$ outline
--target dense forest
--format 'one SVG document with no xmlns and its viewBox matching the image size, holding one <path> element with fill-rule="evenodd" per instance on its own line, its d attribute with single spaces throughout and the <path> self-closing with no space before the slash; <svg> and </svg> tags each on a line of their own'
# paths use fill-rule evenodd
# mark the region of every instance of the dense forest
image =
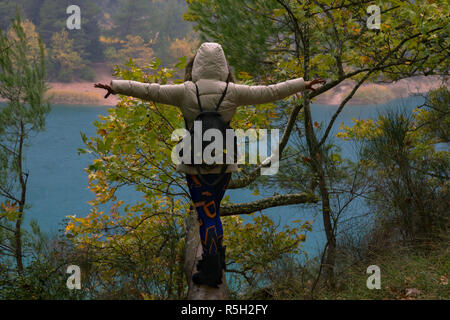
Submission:
<svg viewBox="0 0 450 320">
<path fill-rule="evenodd" d="M 133 1 L 121 0 L 82 0 L 77 2 L 81 12 L 81 29 L 70 30 L 66 29 L 66 22 L 69 16 L 65 11 L 74 1 L 64 0 L 38 0 L 34 1 L 22 0 L 0 0 L 0 29 L 9 30 L 12 18 L 16 15 L 17 8 L 20 10 L 25 30 L 29 39 L 37 38 L 38 33 L 42 38 L 47 53 L 48 81 L 56 81 L 93 80 L 95 76 L 94 72 L 93 63 L 107 63 L 112 67 L 116 64 L 123 63 L 132 56 L 141 67 L 150 63 L 152 58 L 158 57 L 164 65 L 170 65 L 180 57 L 191 54 L 196 44 L 192 31 L 191 23 L 184 21 L 182 16 L 187 7 L 186 2 L 182 0 L 169 0 L 159 1 L 137 0 Z M 33 45 L 37 47 L 37 42 L 32 40 Z"/>
<path fill-rule="evenodd" d="M 4 1 L 0 1 L 0 95 L 5 101 L 0 110 L 0 299 L 177 299 L 196 298 L 190 272 L 197 261 L 198 228 L 183 174 L 177 172 L 171 156 L 173 130 L 184 126 L 182 114 L 176 109 L 159 103 L 120 96 L 116 105 L 94 121 L 95 135 L 81 134 L 82 145 L 77 154 L 93 159 L 85 171 L 92 196 L 89 212 L 80 212 L 63 219 L 59 234 L 47 236 L 35 221 L 26 227 L 23 222 L 30 205 L 27 196 L 29 174 L 24 151 L 35 135 L 44 130 L 51 105 L 46 96 L 47 82 L 92 79 L 95 64 L 108 63 L 117 78 L 150 83 L 181 83 L 187 59 L 177 59 L 194 53 L 201 41 L 221 42 L 239 84 L 271 84 L 302 76 L 306 80 L 322 77 L 328 82 L 316 89 L 275 102 L 239 108 L 231 122 L 233 128 L 279 128 L 280 169 L 275 175 L 261 176 L 261 158 L 256 165 L 244 164 L 233 175 L 227 189 L 252 191 L 252 196 L 241 203 L 232 203 L 227 196 L 220 206 L 227 248 L 226 283 L 210 292 L 212 297 L 242 299 L 449 299 L 449 153 L 450 121 L 448 0 L 392 1 L 384 5 L 381 31 L 367 28 L 367 6 L 370 1 L 196 0 L 180 1 L 80 0 L 83 27 L 78 31 L 65 30 L 67 0 Z M 398 105 L 370 119 L 354 119 L 351 125 L 339 124 L 339 117 L 360 88 L 367 83 L 387 83 L 415 76 L 435 76 L 441 86 L 422 95 L 422 103 L 410 112 Z M 320 122 L 313 116 L 314 100 L 347 80 L 353 85 L 330 116 Z M 308 252 L 303 245 L 318 221 L 303 219 L 304 211 L 311 208 L 322 225 L 323 245 L 318 253 Z M 264 214 L 264 209 L 279 208 L 281 213 L 286 205 L 296 205 L 299 218 L 281 227 L 274 218 Z M 80 290 L 67 289 L 67 265 L 78 265 L 82 271 Z M 375 289 L 368 288 L 368 265 L 381 268 L 382 285 Z M 127 204 L 117 193 L 125 187 L 139 195 L 139 201 Z M 338 141 L 351 142 L 356 157 L 346 157 Z"/>
</svg>

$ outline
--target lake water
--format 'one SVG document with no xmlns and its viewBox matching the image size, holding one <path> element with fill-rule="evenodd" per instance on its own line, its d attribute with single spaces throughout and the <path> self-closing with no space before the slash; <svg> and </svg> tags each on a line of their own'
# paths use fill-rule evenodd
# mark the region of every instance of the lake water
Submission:
<svg viewBox="0 0 450 320">
<path fill-rule="evenodd" d="M 29 171 L 28 202 L 32 207 L 26 211 L 26 224 L 32 218 L 37 220 L 42 229 L 50 234 L 55 233 L 61 228 L 61 220 L 67 216 L 76 214 L 78 217 L 87 215 L 90 207 L 86 202 L 93 198 L 93 194 L 87 189 L 88 183 L 88 177 L 84 169 L 91 163 L 92 159 L 89 155 L 77 155 L 77 148 L 84 147 L 79 133 L 84 132 L 88 136 L 96 135 L 95 128 L 92 124 L 100 115 L 107 115 L 107 107 L 67 106 L 54 105 L 46 120 L 46 131 L 37 134 L 31 141 L 31 145 L 26 152 L 26 167 Z M 412 97 L 393 101 L 386 105 L 346 106 L 335 123 L 333 131 L 335 133 L 342 122 L 350 126 L 352 118 L 375 118 L 379 112 L 387 108 L 400 105 L 408 110 L 412 110 L 423 102 L 422 97 Z M 314 214 L 319 212 L 319 208 L 301 205 L 293 205 L 269 209 L 262 212 L 285 224 L 297 219 L 310 220 L 314 218 Z M 308 236 L 304 247 L 311 252 L 317 250 L 324 242 L 321 219 L 319 214 L 315 220 L 312 233 Z M 337 107 L 330 106 L 312 105 L 312 114 L 314 121 L 327 123 L 333 114 Z M 256 197 L 251 195 L 251 190 L 231 190 L 227 191 L 232 202 L 244 202 L 264 197 L 264 193 Z M 119 198 L 130 201 L 140 199 L 140 195 L 129 188 L 119 193 Z M 345 157 L 355 157 L 351 144 L 340 142 Z M 269 190 L 268 195 L 272 195 L 273 191 Z"/>
</svg>

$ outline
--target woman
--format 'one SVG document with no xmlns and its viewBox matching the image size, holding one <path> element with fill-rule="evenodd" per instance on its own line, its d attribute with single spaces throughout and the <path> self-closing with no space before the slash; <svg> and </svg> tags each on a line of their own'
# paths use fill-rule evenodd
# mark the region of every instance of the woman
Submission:
<svg viewBox="0 0 450 320">
<path fill-rule="evenodd" d="M 120 94 L 179 107 L 183 114 L 188 128 L 192 128 L 194 120 L 200 111 L 197 100 L 196 87 L 197 83 L 199 98 L 203 109 L 210 110 L 216 107 L 227 85 L 227 91 L 218 111 L 225 122 L 230 122 L 238 106 L 261 104 L 277 101 L 295 93 L 308 89 L 314 90 L 312 85 L 326 82 L 321 79 L 305 82 L 303 78 L 299 78 L 272 85 L 251 86 L 235 84 L 232 73 L 220 44 L 206 42 L 201 45 L 196 54 L 186 66 L 184 84 L 162 85 L 154 83 L 142 83 L 134 81 L 120 80 L 112 80 L 110 85 L 96 84 L 95 87 L 107 90 L 106 98 L 111 94 Z M 185 173 L 191 197 L 197 212 L 200 226 L 200 235 L 203 251 L 202 259 L 197 266 L 198 272 L 194 274 L 193 281 L 197 284 L 204 284 L 215 287 L 222 283 L 222 269 L 225 269 L 225 248 L 223 244 L 223 233 L 219 210 L 221 201 L 224 195 L 232 173 L 237 171 L 237 164 L 228 164 L 222 179 L 217 180 L 220 175 L 220 168 L 200 169 L 201 177 L 208 183 L 202 183 L 195 168 L 186 164 L 178 164 L 177 171 Z"/>
</svg>

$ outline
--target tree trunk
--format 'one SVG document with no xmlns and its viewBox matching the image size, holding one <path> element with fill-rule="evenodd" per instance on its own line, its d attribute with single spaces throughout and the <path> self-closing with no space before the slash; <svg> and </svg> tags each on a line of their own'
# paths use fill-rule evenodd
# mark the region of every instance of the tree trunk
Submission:
<svg viewBox="0 0 450 320">
<path fill-rule="evenodd" d="M 185 250 L 184 254 L 185 258 L 184 265 L 184 270 L 187 278 L 188 286 L 188 292 L 187 299 L 192 300 L 223 300 L 228 299 L 229 295 L 226 281 L 225 272 L 223 274 L 222 283 L 218 288 L 214 288 L 204 285 L 196 285 L 192 280 L 192 276 L 196 271 L 196 266 L 202 255 L 202 248 L 199 233 L 199 226 L 195 211 L 191 206 L 191 212 L 186 221 L 186 229 Z"/>
<path fill-rule="evenodd" d="M 18 273 L 21 274 L 23 273 L 22 252 L 21 230 L 22 215 L 21 213 L 16 222 L 15 232 L 15 255 L 17 270 Z"/>
<path fill-rule="evenodd" d="M 322 201 L 322 211 L 324 227 L 327 239 L 327 251 L 326 258 L 324 264 L 325 277 L 331 286 L 334 286 L 334 269 L 336 254 L 336 243 L 335 232 L 332 221 L 331 216 L 331 211 L 329 197 L 329 193 L 326 184 L 325 177 L 321 175 L 319 183 L 319 187 Z"/>
<path fill-rule="evenodd" d="M 310 102 L 307 92 L 304 96 L 304 114 L 305 134 L 310 155 L 312 168 L 317 178 L 322 205 L 322 215 L 327 241 L 327 249 L 326 258 L 323 263 L 323 267 L 325 272 L 325 277 L 329 284 L 333 286 L 334 282 L 334 270 L 336 251 L 336 245 L 335 232 L 331 212 L 329 193 L 326 182 L 325 171 L 324 173 L 323 162 L 324 158 L 320 149 L 319 144 L 315 135 L 313 127 L 310 109 Z"/>
<path fill-rule="evenodd" d="M 21 196 L 19 206 L 19 216 L 17 217 L 15 229 L 15 256 L 18 274 L 23 274 L 23 264 L 22 239 L 21 226 L 23 218 L 23 212 L 25 207 L 26 197 L 26 191 L 27 179 L 24 179 L 24 175 L 22 163 L 23 159 L 23 146 L 24 142 L 25 128 L 23 123 L 21 120 L 20 125 L 20 129 L 19 148 L 17 158 L 18 165 L 19 171 L 19 179 L 21 190 Z"/>
</svg>

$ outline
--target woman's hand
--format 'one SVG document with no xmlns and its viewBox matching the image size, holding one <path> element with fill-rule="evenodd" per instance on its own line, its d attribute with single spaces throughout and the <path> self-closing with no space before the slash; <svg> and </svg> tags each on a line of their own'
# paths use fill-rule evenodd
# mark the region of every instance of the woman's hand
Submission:
<svg viewBox="0 0 450 320">
<path fill-rule="evenodd" d="M 95 88 L 99 88 L 104 89 L 108 91 L 104 98 L 105 98 L 105 99 L 109 97 L 109 95 L 113 94 L 114 95 L 116 94 L 112 88 L 108 85 L 99 83 L 95 84 L 94 85 Z"/>
<path fill-rule="evenodd" d="M 308 81 L 304 84 L 306 84 L 305 89 L 305 90 L 308 89 L 313 91 L 317 90 L 312 87 L 312 86 L 316 84 L 322 84 L 326 83 L 326 81 L 320 78 L 316 79 L 315 79 L 311 81 Z"/>
</svg>

